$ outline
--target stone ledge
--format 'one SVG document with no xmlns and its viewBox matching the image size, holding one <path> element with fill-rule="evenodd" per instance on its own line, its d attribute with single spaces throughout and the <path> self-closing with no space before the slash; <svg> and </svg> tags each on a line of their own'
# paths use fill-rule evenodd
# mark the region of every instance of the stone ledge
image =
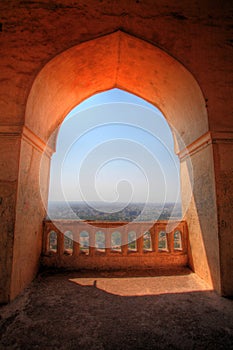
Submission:
<svg viewBox="0 0 233 350">
<path fill-rule="evenodd" d="M 217 131 L 209 131 L 190 144 L 185 148 L 178 153 L 178 154 L 180 161 L 182 161 L 186 160 L 186 158 L 191 156 L 205 148 L 211 144 L 224 143 L 233 143 L 233 132 Z"/>
</svg>

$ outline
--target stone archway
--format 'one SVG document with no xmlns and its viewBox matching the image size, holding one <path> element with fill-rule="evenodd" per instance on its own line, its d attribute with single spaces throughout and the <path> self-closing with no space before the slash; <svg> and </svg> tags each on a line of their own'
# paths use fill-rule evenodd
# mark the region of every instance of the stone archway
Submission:
<svg viewBox="0 0 233 350">
<path fill-rule="evenodd" d="M 204 98 L 198 84 L 190 73 L 177 61 L 160 49 L 150 44 L 119 31 L 118 32 L 75 46 L 52 59 L 41 71 L 35 80 L 28 99 L 26 110 L 25 125 L 34 133 L 46 142 L 52 132 L 60 124 L 71 109 L 79 103 L 96 93 L 117 87 L 139 96 L 155 105 L 162 111 L 170 125 L 175 127 L 183 139 L 186 145 L 190 144 L 202 135 L 208 131 L 208 124 Z"/>
<path fill-rule="evenodd" d="M 192 200 L 186 215 L 189 228 L 192 260 L 190 264 L 197 273 L 217 290 L 221 291 L 220 279 L 219 244 L 218 239 L 214 173 L 212 150 L 208 128 L 208 121 L 205 103 L 201 90 L 195 79 L 187 69 L 177 61 L 160 49 L 146 42 L 121 32 L 117 32 L 112 34 L 78 45 L 58 55 L 45 65 L 35 80 L 29 96 L 26 109 L 25 124 L 22 136 L 17 199 L 17 211 L 15 227 L 15 239 L 13 251 L 10 298 L 14 298 L 33 278 L 38 268 L 42 241 L 42 223 L 45 213 L 40 194 L 41 189 L 46 195 L 48 191 L 48 183 L 51 152 L 47 158 L 47 163 L 42 182 L 42 190 L 39 185 L 39 175 L 40 159 L 50 135 L 62 122 L 69 111 L 76 105 L 93 94 L 116 87 L 123 89 L 141 97 L 158 107 L 163 113 L 171 127 L 176 140 L 176 152 L 180 155 L 181 163 L 182 195 L 183 204 L 187 202 L 186 193 L 190 186 L 189 169 L 191 163 L 194 171 L 194 188 Z M 179 141 L 179 135 L 183 140 L 185 147 L 184 149 Z M 23 249 L 26 241 L 27 250 Z M 203 192 L 206 199 L 203 203 Z"/>
</svg>

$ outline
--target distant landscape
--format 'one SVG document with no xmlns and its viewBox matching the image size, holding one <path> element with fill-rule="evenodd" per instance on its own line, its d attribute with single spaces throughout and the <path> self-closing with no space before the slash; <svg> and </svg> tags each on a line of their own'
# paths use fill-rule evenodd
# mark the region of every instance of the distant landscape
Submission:
<svg viewBox="0 0 233 350">
<path fill-rule="evenodd" d="M 48 213 L 48 218 L 53 219 L 63 219 L 86 220 L 111 221 L 148 221 L 161 220 L 178 219 L 182 218 L 181 203 L 167 203 L 163 204 L 157 203 L 147 203 L 146 205 L 142 203 L 131 203 L 127 205 L 122 203 L 115 203 L 93 202 L 88 204 L 84 202 L 49 202 Z"/>
</svg>

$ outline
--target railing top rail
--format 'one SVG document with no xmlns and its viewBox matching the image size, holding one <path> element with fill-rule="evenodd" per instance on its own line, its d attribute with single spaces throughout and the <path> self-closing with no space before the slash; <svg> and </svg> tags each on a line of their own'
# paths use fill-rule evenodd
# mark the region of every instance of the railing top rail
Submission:
<svg viewBox="0 0 233 350">
<path fill-rule="evenodd" d="M 89 224 L 94 226 L 101 225 L 109 225 L 118 226 L 131 224 L 132 225 L 150 225 L 151 223 L 151 226 L 156 225 L 165 225 L 169 223 L 173 224 L 177 223 L 178 224 L 182 224 L 186 222 L 185 220 L 178 220 L 180 219 L 174 220 L 166 220 L 146 221 L 107 221 L 89 220 L 85 220 L 65 219 L 44 219 L 44 223 L 62 223 L 71 224 L 75 223 L 82 224 Z"/>
</svg>

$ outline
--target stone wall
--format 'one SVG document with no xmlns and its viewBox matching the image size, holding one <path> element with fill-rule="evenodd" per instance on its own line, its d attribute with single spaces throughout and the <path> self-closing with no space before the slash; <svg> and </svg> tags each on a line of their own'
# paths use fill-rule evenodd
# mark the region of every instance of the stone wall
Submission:
<svg viewBox="0 0 233 350">
<path fill-rule="evenodd" d="M 217 278 L 216 289 L 226 295 L 232 294 L 232 237 L 231 215 L 232 211 L 232 142 L 233 120 L 232 116 L 233 104 L 232 69 L 233 65 L 232 44 L 232 6 L 230 1 L 205 1 L 199 0 L 194 3 L 187 0 L 180 2 L 146 0 L 112 1 L 105 0 L 75 1 L 71 0 L 49 1 L 2 1 L 0 5 L 0 38 L 1 42 L 0 49 L 0 151 L 1 155 L 0 164 L 0 211 L 1 215 L 0 260 L 1 264 L 0 287 L 1 293 L 0 302 L 5 302 L 15 295 L 32 279 L 36 272 L 41 241 L 40 224 L 37 218 L 31 231 L 20 222 L 23 199 L 25 188 L 20 186 L 29 186 L 26 180 L 27 173 L 22 166 L 24 162 L 23 153 L 26 146 L 20 140 L 23 134 L 22 127 L 25 122 L 26 103 L 33 83 L 37 75 L 48 62 L 62 52 L 83 42 L 120 30 L 139 38 L 160 48 L 181 63 L 194 76 L 202 91 L 206 102 L 209 130 L 216 133 L 225 133 L 225 137 L 218 137 L 210 156 L 214 162 L 210 172 L 211 181 L 215 178 L 210 190 L 214 204 L 211 210 L 213 217 L 214 233 L 206 232 L 209 244 L 214 243 L 209 256 L 215 258 L 219 247 L 219 260 L 212 270 L 216 269 Z M 27 234 L 33 235 L 27 241 L 28 246 L 23 248 L 18 245 L 19 237 L 23 234 L 22 229 Z M 25 265 L 29 266 L 25 277 L 16 277 L 15 267 L 22 271 Z M 30 252 L 23 265 L 18 250 L 21 250 L 21 258 L 26 251 Z M 200 205 L 201 186 L 196 191 Z M 41 217 L 45 209 L 39 205 L 39 212 Z M 203 221 L 208 222 L 208 205 L 205 212 L 207 216 Z M 174 85 L 174 89 L 180 87 L 178 79 Z M 145 53 L 141 51 L 141 65 Z M 33 185 L 27 195 L 32 196 Z M 30 210 L 35 213 L 34 203 Z M 36 115 L 31 125 L 36 124 Z M 198 120 L 196 128 L 200 128 Z M 25 215 L 25 222 L 29 221 Z M 90 80 L 95 78 L 91 75 Z"/>
</svg>

